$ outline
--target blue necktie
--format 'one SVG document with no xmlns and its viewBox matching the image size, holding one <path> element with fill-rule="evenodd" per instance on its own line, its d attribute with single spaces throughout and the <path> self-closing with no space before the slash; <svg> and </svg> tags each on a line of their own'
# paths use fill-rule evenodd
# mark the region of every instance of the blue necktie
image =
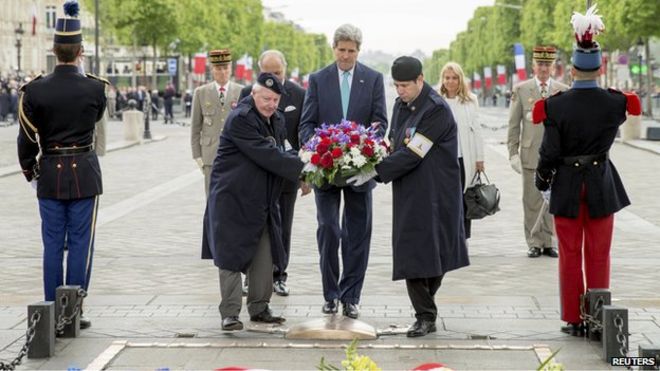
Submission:
<svg viewBox="0 0 660 371">
<path fill-rule="evenodd" d="M 348 104 L 349 106 L 350 89 L 349 80 L 350 74 L 348 71 L 344 71 L 342 77 L 342 81 L 340 90 L 341 92 L 341 97 L 342 109 L 344 118 L 348 117 L 347 116 Z"/>
</svg>

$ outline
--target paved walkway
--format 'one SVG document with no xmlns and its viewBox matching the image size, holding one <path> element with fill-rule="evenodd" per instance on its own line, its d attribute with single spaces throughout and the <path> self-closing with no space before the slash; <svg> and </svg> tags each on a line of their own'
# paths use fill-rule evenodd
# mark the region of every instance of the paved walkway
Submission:
<svg viewBox="0 0 660 371">
<path fill-rule="evenodd" d="M 77 339 L 58 339 L 56 355 L 48 360 L 27 360 L 22 367 L 29 369 L 62 369 L 87 366 L 117 340 L 130 342 L 109 365 L 109 369 L 153 369 L 158 367 L 206 369 L 234 365 L 273 369 L 314 369 L 322 355 L 337 365 L 342 357 L 338 341 L 312 342 L 284 340 L 281 335 L 250 331 L 226 335 L 220 328 L 217 271 L 210 262 L 200 260 L 201 221 L 204 205 L 203 179 L 189 153 L 189 128 L 155 123 L 152 133 L 167 139 L 112 152 L 101 160 L 104 178 L 90 295 L 86 302 L 86 313 L 94 324 Z M 414 341 L 398 334 L 360 343 L 371 348 L 363 350 L 385 369 L 408 369 L 425 362 L 443 362 L 457 369 L 530 369 L 538 366 L 539 349 L 562 349 L 556 358 L 569 369 L 606 369 L 610 367 L 600 360 L 600 344 L 560 334 L 556 258 L 527 259 L 522 230 L 521 191 L 520 178 L 509 168 L 504 143 L 505 129 L 487 130 L 486 169 L 503 194 L 499 214 L 474 223 L 470 247 L 471 267 L 448 274 L 437 296 L 439 308 L 438 333 Z M 617 215 L 612 262 L 612 291 L 615 304 L 629 308 L 631 353 L 635 355 L 638 344 L 660 344 L 660 299 L 657 270 L 660 259 L 656 246 L 660 236 L 660 200 L 657 196 L 660 172 L 652 170 L 659 158 L 655 152 L 616 143 L 611 154 L 634 204 Z M 0 189 L 3 201 L 0 214 L 0 283 L 0 359 L 10 359 L 22 346 L 27 304 L 42 300 L 40 224 L 34 192 L 19 173 L 0 178 Z M 414 320 L 403 282 L 391 282 L 391 186 L 379 184 L 374 193 L 374 228 L 370 258 L 361 305 L 361 319 L 377 328 L 402 330 Z M 315 205 L 310 196 L 298 200 L 294 222 L 290 276 L 291 297 L 273 297 L 272 308 L 286 317 L 288 326 L 321 316 L 322 297 L 315 236 Z M 17 127 L 0 128 L 0 159 L 10 159 L 16 148 L 6 144 L 15 139 Z M 506 110 L 489 108 L 483 111 L 484 124 L 495 129 L 506 123 Z M 109 124 L 110 142 L 121 139 L 119 122 Z M 163 345 L 179 344 L 175 352 Z M 249 324 L 245 310 L 241 318 Z"/>
</svg>

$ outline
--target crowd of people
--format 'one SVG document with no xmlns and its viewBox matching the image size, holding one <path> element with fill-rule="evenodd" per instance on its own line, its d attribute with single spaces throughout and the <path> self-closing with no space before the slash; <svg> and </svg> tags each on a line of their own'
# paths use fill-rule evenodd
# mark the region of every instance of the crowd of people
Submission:
<svg viewBox="0 0 660 371">
<path fill-rule="evenodd" d="M 190 97 L 191 155 L 203 173 L 206 198 L 202 235 L 202 258 L 212 260 L 218 269 L 221 324 L 223 331 L 243 330 L 240 314 L 244 294 L 250 321 L 280 324 L 286 319 L 270 310 L 271 294 L 289 295 L 287 270 L 291 253 L 291 230 L 298 188 L 303 196 L 314 193 L 318 225 L 316 232 L 322 287 L 321 313 L 356 318 L 360 317 L 360 300 L 369 258 L 373 209 L 372 192 L 378 183 L 392 183 L 393 224 L 392 229 L 393 280 L 404 280 L 416 319 L 406 336 L 419 337 L 436 331 L 437 307 L 434 299 L 445 275 L 470 264 L 467 247 L 472 223 L 466 218 L 464 193 L 477 173 L 485 171 L 484 145 L 480 127 L 478 98 L 469 91 L 461 65 L 451 61 L 442 68 L 437 88 L 425 80 L 420 60 L 403 55 L 392 62 L 391 73 L 397 94 L 391 119 L 387 117 L 383 75 L 358 61 L 363 33 L 355 25 L 345 24 L 336 29 L 332 42 L 335 61 L 311 74 L 307 91 L 286 79 L 287 61 L 282 51 L 266 50 L 258 60 L 260 74 L 253 85 L 246 87 L 232 81 L 232 53 L 226 48 L 209 52 L 213 81 L 197 88 Z M 534 77 L 512 88 L 508 140 L 511 168 L 521 175 L 524 234 L 528 258 L 559 257 L 562 317 L 568 324 L 561 330 L 577 336 L 583 332 L 578 305 L 585 288 L 609 288 L 609 257 L 613 213 L 630 203 L 608 154 L 618 127 L 628 114 L 639 114 L 639 98 L 597 87 L 601 53 L 599 45 L 576 31 L 578 42 L 573 55 L 572 87 L 551 79 L 557 50 L 543 45 L 533 50 Z M 79 24 L 67 18 L 54 34 L 58 64 L 53 73 L 24 85 L 20 118 L 19 155 L 25 178 L 35 184 L 43 221 L 45 297 L 53 301 L 54 287 L 62 283 L 62 254 L 65 237 L 69 247 L 68 284 L 89 285 L 92 256 L 96 201 L 103 190 L 95 150 L 95 127 L 109 104 L 117 114 L 126 100 L 134 100 L 143 112 L 161 100 L 158 91 L 148 92 L 144 87 L 102 91 L 108 81 L 79 73 L 81 35 Z M 322 125 L 344 120 L 352 121 L 388 138 L 391 153 L 372 169 L 355 174 L 344 183 L 311 186 L 301 181 L 301 173 L 312 165 L 303 162 L 297 153 Z M 163 94 L 166 121 L 172 117 L 171 102 L 174 89 L 170 84 Z M 600 17 L 592 14 L 586 20 L 592 33 L 598 33 Z M 68 93 L 52 96 L 60 85 L 78 83 L 84 90 L 62 89 Z M 586 282 L 582 280 L 583 250 Z"/>
</svg>

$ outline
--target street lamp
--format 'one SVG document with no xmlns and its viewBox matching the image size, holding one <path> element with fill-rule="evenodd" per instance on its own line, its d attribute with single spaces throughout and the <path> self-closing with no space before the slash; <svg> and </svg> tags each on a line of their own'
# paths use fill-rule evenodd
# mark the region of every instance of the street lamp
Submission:
<svg viewBox="0 0 660 371">
<path fill-rule="evenodd" d="M 22 40 L 22 36 L 25 32 L 22 27 L 22 23 L 19 23 L 19 27 L 14 30 L 16 37 L 16 41 L 15 46 L 17 50 L 17 73 L 20 73 L 21 69 L 21 54 Z"/>
<path fill-rule="evenodd" d="M 640 36 L 636 44 L 638 48 L 638 59 L 639 63 L 638 65 L 639 87 L 639 91 L 641 97 L 642 89 L 642 60 L 643 56 L 642 52 L 643 52 L 644 43 L 641 37 Z"/>
</svg>

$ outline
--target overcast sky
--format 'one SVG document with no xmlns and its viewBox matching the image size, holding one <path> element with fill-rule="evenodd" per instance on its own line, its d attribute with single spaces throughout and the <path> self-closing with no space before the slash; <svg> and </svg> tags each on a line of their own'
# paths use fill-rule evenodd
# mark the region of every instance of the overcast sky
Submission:
<svg viewBox="0 0 660 371">
<path fill-rule="evenodd" d="M 467 23 L 478 6 L 494 5 L 494 0 L 262 0 L 263 5 L 284 14 L 286 18 L 302 26 L 307 32 L 325 33 L 330 41 L 336 28 L 343 23 L 352 23 L 363 31 L 363 41 L 362 50 L 380 50 L 395 54 L 411 53 L 419 48 L 429 56 L 433 50 L 447 47 L 457 34 L 467 28 Z"/>
</svg>

